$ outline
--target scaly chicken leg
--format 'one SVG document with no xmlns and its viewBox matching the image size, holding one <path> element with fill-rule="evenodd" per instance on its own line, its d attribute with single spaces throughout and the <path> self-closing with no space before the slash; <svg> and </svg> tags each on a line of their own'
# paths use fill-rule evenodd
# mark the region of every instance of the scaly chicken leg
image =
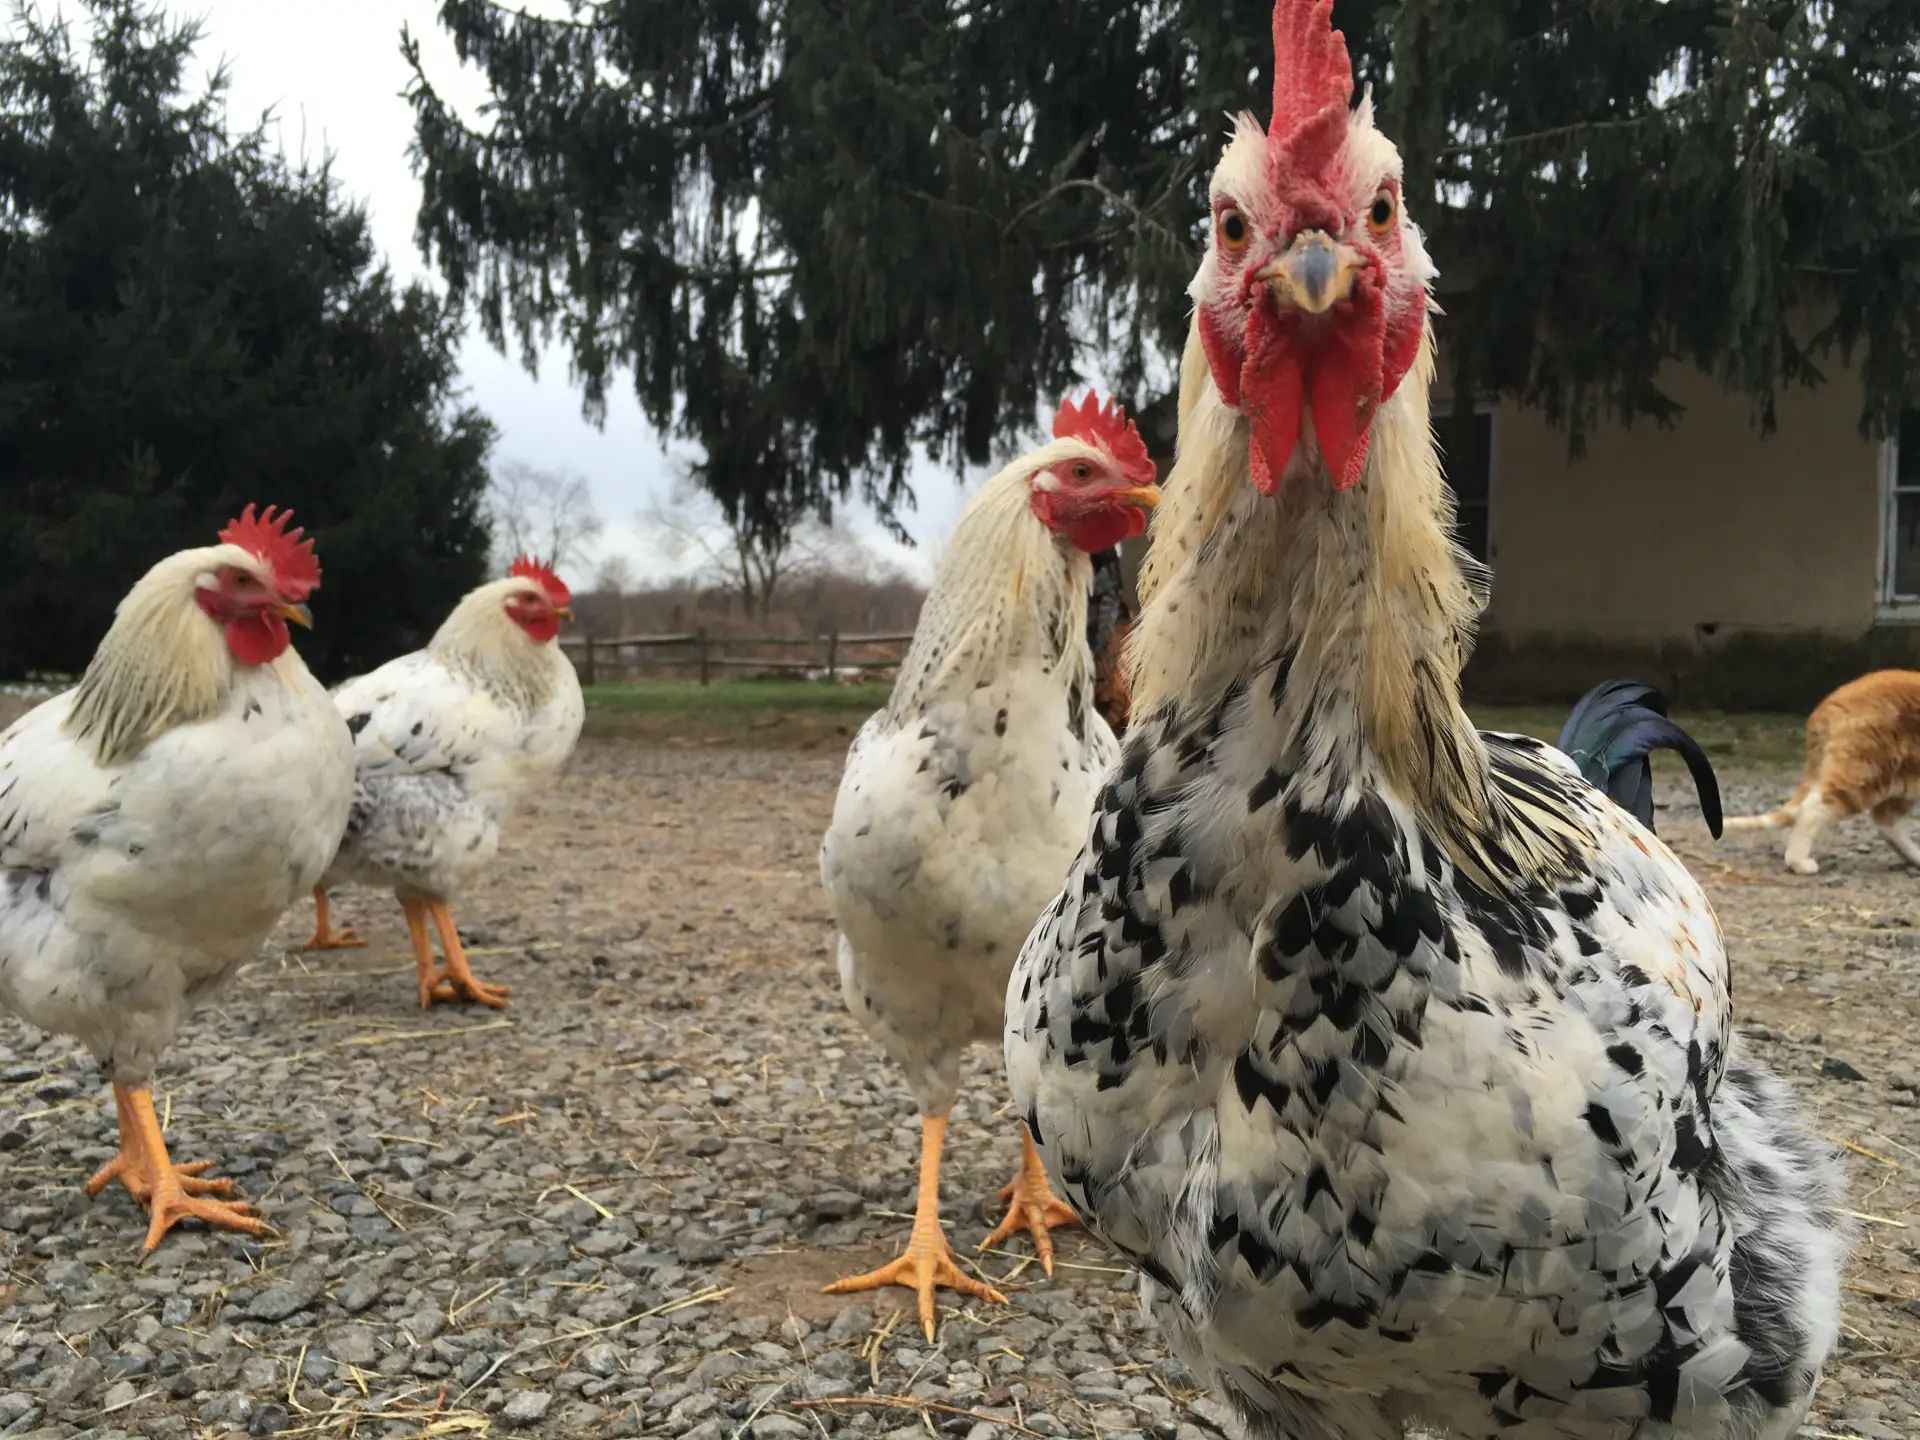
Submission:
<svg viewBox="0 0 1920 1440">
<path fill-rule="evenodd" d="M 513 987 L 480 982 L 471 972 L 447 903 L 437 899 L 423 901 L 401 898 L 416 959 L 421 1009 L 428 1008 L 437 1001 L 474 1001 L 490 1008 L 506 1008 Z M 443 968 L 435 966 L 426 924 L 429 917 L 438 932 L 445 960 Z"/>
<path fill-rule="evenodd" d="M 149 1091 L 116 1084 L 113 1088 L 117 1115 L 120 1147 L 114 1158 L 88 1181 L 85 1191 L 92 1197 L 117 1178 L 137 1201 L 149 1209 L 151 1219 L 143 1250 L 152 1252 L 166 1233 L 182 1219 L 197 1218 L 215 1226 L 261 1236 L 276 1235 L 272 1227 L 253 1215 L 247 1201 L 199 1198 L 206 1196 L 232 1196 L 235 1186 L 232 1180 L 199 1178 L 215 1163 L 209 1159 L 176 1166 L 170 1159 Z"/>
<path fill-rule="evenodd" d="M 1053 1274 L 1053 1246 L 1050 1227 L 1081 1224 L 1079 1218 L 1069 1206 L 1051 1193 L 1042 1160 L 1026 1127 L 1021 1124 L 1023 1154 L 1020 1172 L 1001 1190 L 999 1199 L 1008 1206 L 1003 1218 L 981 1244 L 983 1250 L 993 1248 L 1023 1227 L 1031 1233 L 1036 1255 L 1048 1277 Z"/>
<path fill-rule="evenodd" d="M 316 886 L 313 891 L 316 911 L 316 928 L 314 933 L 300 948 L 305 951 L 364 947 L 367 942 L 348 926 L 338 931 L 331 930 L 328 894 L 323 886 Z"/>
<path fill-rule="evenodd" d="M 1007 1304 L 1005 1296 L 995 1288 L 959 1271 L 939 1220 L 939 1173 L 947 1115 L 923 1116 L 918 1190 L 915 1217 L 907 1249 L 900 1258 L 870 1273 L 840 1280 L 825 1287 L 823 1293 L 849 1293 L 897 1284 L 917 1292 L 920 1324 L 930 1344 L 935 1339 L 935 1289 L 942 1286 L 998 1304 Z"/>
</svg>

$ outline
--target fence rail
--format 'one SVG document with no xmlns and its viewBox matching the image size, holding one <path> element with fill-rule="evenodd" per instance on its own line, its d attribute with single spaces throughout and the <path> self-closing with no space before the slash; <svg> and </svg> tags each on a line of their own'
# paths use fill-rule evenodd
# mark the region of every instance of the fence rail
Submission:
<svg viewBox="0 0 1920 1440">
<path fill-rule="evenodd" d="M 810 637 L 734 635 L 712 635 L 700 629 L 692 633 L 642 634 L 609 637 L 563 636 L 559 642 L 574 661 L 584 684 L 593 685 L 604 679 L 631 678 L 634 671 L 696 668 L 700 684 L 710 684 L 716 670 L 751 671 L 766 674 L 816 674 L 828 681 L 843 673 L 881 670 L 898 666 L 912 633 L 844 634 L 833 631 Z M 816 655 L 796 658 L 756 656 L 728 652 L 756 647 L 811 648 Z M 847 654 L 849 650 L 869 651 L 888 648 L 903 652 L 884 656 Z"/>
</svg>

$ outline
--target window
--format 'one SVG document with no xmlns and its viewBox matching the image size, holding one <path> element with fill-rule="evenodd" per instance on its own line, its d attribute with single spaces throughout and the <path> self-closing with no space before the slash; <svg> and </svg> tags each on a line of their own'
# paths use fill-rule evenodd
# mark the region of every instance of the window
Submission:
<svg viewBox="0 0 1920 1440">
<path fill-rule="evenodd" d="M 1897 433 L 1883 453 L 1886 500 L 1883 541 L 1882 598 L 1885 604 L 1920 605 L 1920 410 L 1910 408 L 1902 411 Z"/>
<path fill-rule="evenodd" d="M 1456 501 L 1456 539 L 1473 556 L 1490 565 L 1493 555 L 1491 515 L 1494 459 L 1494 414 L 1490 408 L 1481 408 L 1462 416 L 1447 408 L 1433 415 L 1432 424 L 1440 448 L 1442 468 Z"/>
</svg>

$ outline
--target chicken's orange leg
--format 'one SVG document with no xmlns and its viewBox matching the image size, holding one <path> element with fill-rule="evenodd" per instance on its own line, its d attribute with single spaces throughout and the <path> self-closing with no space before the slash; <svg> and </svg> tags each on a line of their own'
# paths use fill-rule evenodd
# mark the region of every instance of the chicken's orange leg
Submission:
<svg viewBox="0 0 1920 1440">
<path fill-rule="evenodd" d="M 873 1272 L 837 1281 L 825 1287 L 823 1293 L 847 1293 L 898 1284 L 917 1292 L 920 1324 L 929 1342 L 935 1338 L 935 1289 L 942 1286 L 995 1303 L 1006 1304 L 1006 1299 L 997 1289 L 960 1271 L 953 1259 L 952 1250 L 939 1221 L 939 1173 L 947 1116 L 923 1116 L 918 1192 L 915 1217 L 908 1245 L 903 1256 Z"/>
<path fill-rule="evenodd" d="M 1009 1207 L 1001 1221 L 982 1243 L 982 1249 L 992 1248 L 1024 1228 L 1031 1233 L 1036 1255 L 1047 1275 L 1053 1273 L 1053 1248 L 1050 1227 L 1081 1223 L 1070 1206 L 1051 1193 L 1041 1158 L 1024 1123 L 1021 1127 L 1023 1150 L 1021 1169 L 1000 1193 L 1000 1200 Z"/>
<path fill-rule="evenodd" d="M 480 982 L 471 972 L 449 908 L 443 900 L 434 899 L 424 902 L 424 908 L 431 917 L 440 938 L 445 967 L 435 973 L 430 989 L 424 991 L 423 1006 L 434 1001 L 471 1000 L 491 1008 L 506 1008 L 513 987 Z"/>
<path fill-rule="evenodd" d="M 419 1002 L 421 1009 L 429 1008 L 433 1002 L 437 975 L 429 933 L 425 902 L 403 898 L 401 902 L 416 962 Z"/>
<path fill-rule="evenodd" d="M 87 1191 L 93 1196 L 116 1178 L 150 1211 L 150 1223 L 144 1249 L 151 1253 L 169 1229 L 184 1218 L 197 1218 L 216 1226 L 257 1235 L 272 1235 L 277 1232 L 252 1214 L 246 1201 L 205 1199 L 199 1197 L 232 1195 L 234 1187 L 232 1180 L 199 1178 L 214 1162 L 208 1160 L 176 1167 L 169 1157 L 149 1091 L 115 1084 L 114 1091 L 120 1138 L 120 1152 L 88 1182 Z"/>
<path fill-rule="evenodd" d="M 313 890 L 316 912 L 316 928 L 314 934 L 300 947 L 304 951 L 364 947 L 367 942 L 348 926 L 336 932 L 331 927 L 328 895 L 324 887 L 316 885 Z"/>
</svg>

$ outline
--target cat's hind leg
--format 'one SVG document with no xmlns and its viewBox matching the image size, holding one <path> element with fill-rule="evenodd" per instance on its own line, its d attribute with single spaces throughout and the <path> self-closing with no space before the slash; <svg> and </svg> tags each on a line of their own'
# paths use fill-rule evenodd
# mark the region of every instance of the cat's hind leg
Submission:
<svg viewBox="0 0 1920 1440">
<path fill-rule="evenodd" d="M 1842 812 L 1831 806 L 1819 789 L 1814 789 L 1807 794 L 1801 805 L 1788 840 L 1785 852 L 1785 866 L 1795 874 L 1810 875 L 1818 873 L 1819 866 L 1812 856 L 1812 842 L 1831 820 L 1842 817 Z"/>
<path fill-rule="evenodd" d="M 1920 870 L 1920 845 L 1916 843 L 1905 822 L 1915 802 L 1909 797 L 1893 797 L 1875 806 L 1872 811 L 1872 819 L 1882 836 L 1898 855 L 1910 865 Z"/>
</svg>

